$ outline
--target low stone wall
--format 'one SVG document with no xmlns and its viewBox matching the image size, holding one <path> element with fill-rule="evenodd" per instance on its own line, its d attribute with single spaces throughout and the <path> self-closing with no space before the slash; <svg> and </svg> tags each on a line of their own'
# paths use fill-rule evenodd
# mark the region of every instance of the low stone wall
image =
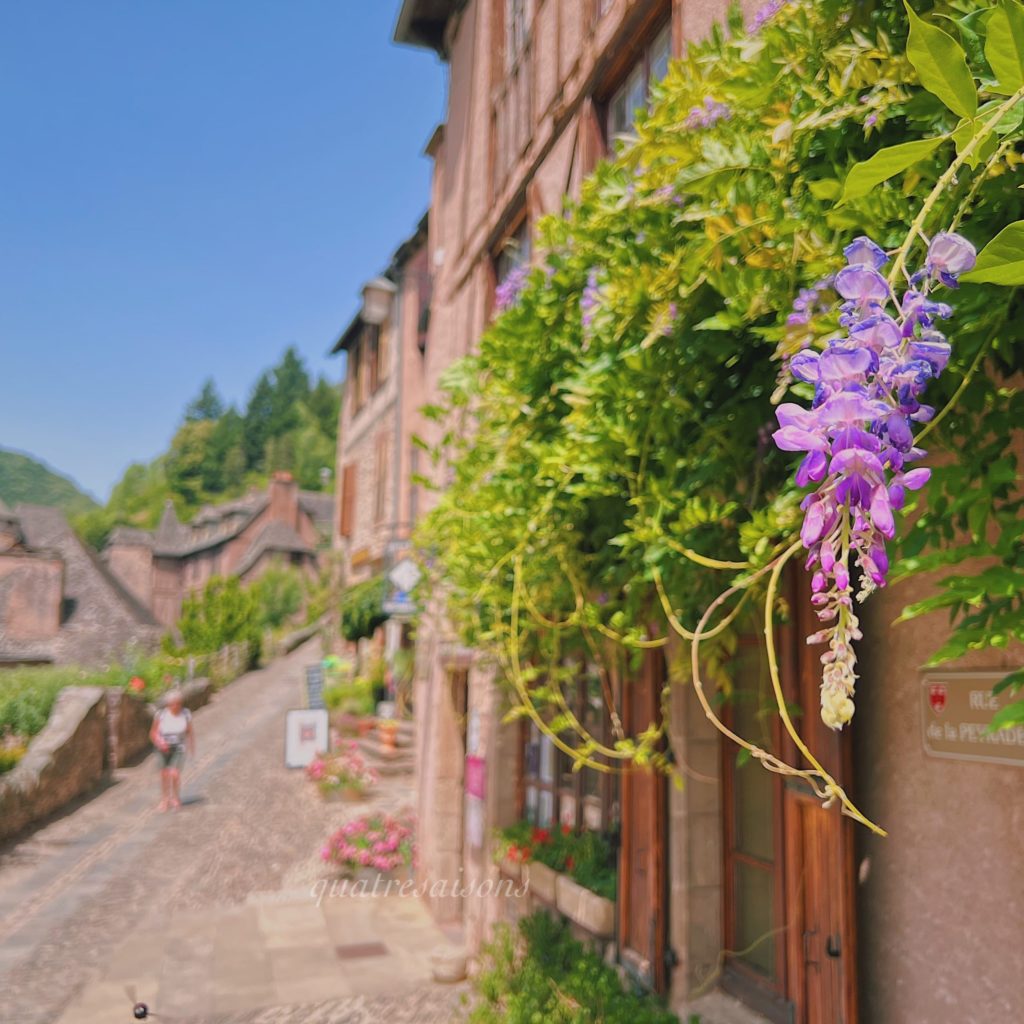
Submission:
<svg viewBox="0 0 1024 1024">
<path fill-rule="evenodd" d="M 149 734 L 155 707 L 142 699 L 117 688 L 111 688 L 107 693 L 108 716 L 107 724 L 108 742 L 108 766 L 116 769 L 129 763 L 150 747 Z M 185 706 L 192 710 L 209 703 L 214 688 L 208 679 L 195 679 L 180 687 Z"/>
<path fill-rule="evenodd" d="M 103 774 L 107 756 L 107 693 L 102 687 L 68 687 L 59 694 L 46 726 L 32 741 L 24 757 L 10 772 L 0 777 L 0 841 L 9 838 L 32 822 L 44 817 L 95 786 Z"/>
<path fill-rule="evenodd" d="M 0 842 L 7 839 L 91 789 L 99 782 L 107 769 L 123 766 L 149 748 L 149 734 L 155 707 L 138 697 L 115 688 L 89 687 L 67 687 L 58 695 L 46 726 L 31 742 L 25 755 L 10 772 L 0 776 Z M 181 687 L 185 705 L 193 710 L 208 703 L 214 690 L 208 679 L 196 679 Z"/>
</svg>

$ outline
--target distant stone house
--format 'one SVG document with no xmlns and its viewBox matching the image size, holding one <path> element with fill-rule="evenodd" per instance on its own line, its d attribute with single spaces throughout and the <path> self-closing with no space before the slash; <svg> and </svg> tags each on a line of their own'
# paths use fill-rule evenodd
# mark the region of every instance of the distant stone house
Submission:
<svg viewBox="0 0 1024 1024">
<path fill-rule="evenodd" d="M 203 587 L 211 577 L 236 575 L 244 581 L 255 580 L 272 565 L 291 565 L 311 573 L 317 569 L 319 548 L 329 537 L 334 514 L 333 495 L 301 490 L 289 473 L 277 473 L 265 491 L 257 491 L 222 505 L 204 507 L 189 524 L 181 523 L 169 501 L 155 532 L 123 527 L 114 530 L 102 555 L 111 573 L 165 628 L 175 625 L 185 597 Z"/>
<path fill-rule="evenodd" d="M 101 665 L 116 661 L 133 650 L 146 651 L 154 647 L 162 630 L 153 615 L 109 570 L 96 554 L 76 536 L 59 509 L 20 504 L 13 512 L 0 502 L 0 667 L 30 664 L 66 664 Z"/>
</svg>

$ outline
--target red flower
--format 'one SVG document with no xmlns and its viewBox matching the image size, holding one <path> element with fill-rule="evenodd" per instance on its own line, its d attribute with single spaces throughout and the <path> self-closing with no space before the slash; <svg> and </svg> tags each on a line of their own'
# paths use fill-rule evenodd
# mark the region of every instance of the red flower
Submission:
<svg viewBox="0 0 1024 1024">
<path fill-rule="evenodd" d="M 566 869 L 571 872 L 574 868 L 575 864 L 574 859 L 571 854 L 566 859 Z"/>
<path fill-rule="evenodd" d="M 532 847 L 525 845 L 519 848 L 520 858 L 521 862 L 525 862 L 529 860 L 532 854 Z"/>
<path fill-rule="evenodd" d="M 550 831 L 544 828 L 534 827 L 531 836 L 533 844 L 543 844 L 550 841 Z"/>
<path fill-rule="evenodd" d="M 129 687 L 135 692 L 140 692 L 144 690 L 146 685 L 144 680 L 138 676 L 133 676 L 129 682 Z"/>
<path fill-rule="evenodd" d="M 571 827 L 567 824 L 562 824 L 561 831 L 563 836 L 569 836 L 572 831 Z"/>
</svg>

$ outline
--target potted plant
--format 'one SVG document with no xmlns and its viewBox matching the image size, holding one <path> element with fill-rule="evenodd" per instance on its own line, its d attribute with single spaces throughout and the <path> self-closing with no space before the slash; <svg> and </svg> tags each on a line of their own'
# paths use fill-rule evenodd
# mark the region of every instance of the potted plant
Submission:
<svg viewBox="0 0 1024 1024">
<path fill-rule="evenodd" d="M 376 772 L 366 764 L 355 742 L 351 741 L 346 750 L 334 755 L 317 757 L 307 768 L 307 776 L 316 783 L 322 795 L 327 799 L 338 799 L 356 800 L 364 798 L 366 789 L 375 784 L 378 780 Z"/>
<path fill-rule="evenodd" d="M 408 823 L 386 814 L 373 814 L 360 817 L 347 823 L 330 836 L 321 852 L 323 861 L 339 868 L 350 878 L 362 873 L 392 874 L 411 865 L 414 854 L 413 830 Z"/>
<path fill-rule="evenodd" d="M 380 719 L 377 724 L 377 728 L 381 743 L 383 749 L 387 751 L 397 751 L 397 745 L 396 741 L 399 724 L 397 719 Z"/>
</svg>

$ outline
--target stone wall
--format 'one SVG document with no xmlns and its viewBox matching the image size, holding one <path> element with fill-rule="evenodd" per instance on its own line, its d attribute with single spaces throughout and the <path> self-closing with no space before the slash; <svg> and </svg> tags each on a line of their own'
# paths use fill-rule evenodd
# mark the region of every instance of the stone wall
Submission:
<svg viewBox="0 0 1024 1024">
<path fill-rule="evenodd" d="M 8 773 L 0 779 L 0 840 L 4 840 L 20 831 L 32 822 L 44 817 L 95 786 L 104 772 L 107 749 L 107 695 L 102 687 L 68 687 L 59 694 L 48 722 L 41 733 L 34 738 L 24 758 Z"/>
<path fill-rule="evenodd" d="M 148 736 L 155 707 L 135 696 L 113 688 L 91 687 L 67 687 L 59 694 L 46 726 L 32 741 L 25 756 L 9 773 L 0 777 L 0 843 L 93 788 L 108 769 L 122 766 L 150 747 Z M 196 679 L 181 687 L 186 706 L 193 710 L 207 703 L 214 691 L 209 679 Z"/>
</svg>

